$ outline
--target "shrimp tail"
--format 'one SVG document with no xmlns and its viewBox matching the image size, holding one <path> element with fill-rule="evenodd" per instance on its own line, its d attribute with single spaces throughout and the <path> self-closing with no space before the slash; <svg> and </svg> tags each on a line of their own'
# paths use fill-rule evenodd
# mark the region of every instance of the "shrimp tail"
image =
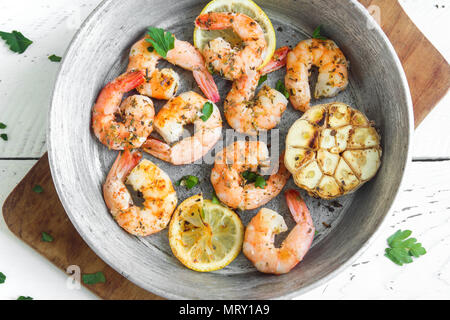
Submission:
<svg viewBox="0 0 450 320">
<path fill-rule="evenodd" d="M 145 82 L 145 75 L 143 71 L 141 70 L 135 70 L 123 74 L 116 79 L 115 83 L 114 83 L 121 92 L 126 92 L 130 91 L 134 89 Z"/>
<path fill-rule="evenodd" d="M 130 151 L 129 149 L 125 149 L 123 152 L 119 152 L 119 154 L 116 159 L 108 175 L 107 180 L 114 176 L 115 177 L 122 181 L 126 178 L 131 171 L 135 168 L 141 159 L 143 155 L 138 151 L 134 150 Z"/>
<path fill-rule="evenodd" d="M 221 30 L 226 29 L 231 27 L 233 21 L 234 15 L 229 13 L 217 12 L 209 12 L 211 13 L 202 14 L 197 17 L 195 21 L 196 26 L 203 30 Z"/>
<path fill-rule="evenodd" d="M 145 74 L 141 71 L 131 71 L 123 74 L 114 80 L 110 82 L 103 88 L 98 97 L 94 109 L 95 113 L 111 112 L 110 108 L 110 104 L 108 102 L 114 94 L 116 92 L 122 93 L 128 92 L 134 89 L 145 82 Z M 112 106 L 113 108 L 116 106 Z"/>
<path fill-rule="evenodd" d="M 218 89 L 213 77 L 206 69 L 201 71 L 199 70 L 195 70 L 193 71 L 193 75 L 197 83 L 201 89 L 208 99 L 215 103 L 219 101 L 220 101 L 220 97 Z"/>
<path fill-rule="evenodd" d="M 158 158 L 167 162 L 171 162 L 172 158 L 171 157 L 171 147 L 167 144 L 157 139 L 149 137 L 146 141 L 142 146 L 142 149 L 146 152 Z"/>
<path fill-rule="evenodd" d="M 291 189 L 287 191 L 286 190 L 285 195 L 287 204 L 294 219 L 297 224 L 304 222 L 308 223 L 309 225 L 313 226 L 313 222 L 306 204 L 300 195 L 298 191 Z"/>
<path fill-rule="evenodd" d="M 260 74 L 263 75 L 273 72 L 280 69 L 286 65 L 287 61 L 287 56 L 289 51 L 289 47 L 287 45 L 276 50 L 273 55 L 271 59 L 264 67 L 259 70 Z"/>
</svg>

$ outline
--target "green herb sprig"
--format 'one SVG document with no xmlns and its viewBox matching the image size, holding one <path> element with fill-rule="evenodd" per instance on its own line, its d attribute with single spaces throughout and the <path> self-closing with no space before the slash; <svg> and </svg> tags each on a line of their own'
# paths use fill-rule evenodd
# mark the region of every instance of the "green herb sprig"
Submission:
<svg viewBox="0 0 450 320">
<path fill-rule="evenodd" d="M 220 204 L 220 201 L 217 196 L 215 192 L 213 192 L 212 195 L 212 200 L 211 198 L 212 203 L 216 204 Z"/>
<path fill-rule="evenodd" d="M 257 85 L 258 87 L 267 80 L 268 77 L 266 73 L 265 75 L 262 75 L 259 80 Z"/>
<path fill-rule="evenodd" d="M 84 284 L 92 285 L 94 284 L 101 283 L 105 283 L 106 281 L 106 279 L 102 271 L 90 274 L 83 274 L 82 276 L 82 280 Z"/>
<path fill-rule="evenodd" d="M 33 43 L 30 39 L 26 38 L 22 33 L 14 30 L 11 33 L 0 31 L 0 37 L 4 40 L 5 40 L 11 51 L 21 54 Z"/>
<path fill-rule="evenodd" d="M 47 58 L 49 59 L 49 60 L 53 62 L 60 62 L 62 59 L 62 57 L 57 56 L 53 54 Z"/>
<path fill-rule="evenodd" d="M 27 296 L 20 296 L 16 299 L 19 300 L 35 300 L 31 297 Z"/>
<path fill-rule="evenodd" d="M 387 241 L 390 248 L 385 248 L 385 256 L 395 263 L 401 266 L 404 264 L 412 263 L 413 261 L 412 257 L 418 258 L 422 255 L 426 254 L 426 250 L 422 247 L 421 243 L 417 243 L 417 239 L 413 238 L 409 238 L 413 232 L 409 230 L 401 231 L 403 230 L 399 230 L 388 238 Z"/>
<path fill-rule="evenodd" d="M 212 103 L 208 101 L 203 105 L 202 112 L 202 116 L 199 117 L 205 122 L 209 119 L 213 111 L 213 105 Z"/>
<path fill-rule="evenodd" d="M 184 186 L 189 190 L 196 186 L 199 182 L 199 178 L 195 176 L 189 175 L 183 177 L 178 181 L 176 183 L 177 186 Z"/>
<path fill-rule="evenodd" d="M 149 26 L 147 34 L 151 37 L 146 39 L 146 41 L 151 43 L 154 48 L 158 54 L 164 58 L 166 58 L 168 52 L 174 48 L 174 44 L 175 38 L 173 34 L 160 28 L 150 27 Z"/>
<path fill-rule="evenodd" d="M 242 173 L 242 177 L 246 180 L 247 183 L 255 183 L 255 186 L 260 188 L 263 189 L 265 188 L 267 184 L 265 178 L 257 173 L 248 170 Z"/>
<path fill-rule="evenodd" d="M 42 193 L 43 191 L 43 187 L 39 185 L 35 185 L 32 189 L 35 193 Z"/>
<path fill-rule="evenodd" d="M 6 277 L 1 271 L 0 274 L 0 284 L 3 284 L 5 282 L 6 278 Z"/>
<path fill-rule="evenodd" d="M 289 93 L 285 87 L 284 82 L 283 84 L 282 80 L 278 80 L 276 85 L 275 89 L 283 94 L 286 98 L 287 100 L 290 96 Z"/>
<path fill-rule="evenodd" d="M 327 38 L 321 35 L 321 29 L 323 26 L 324 25 L 319 25 L 318 28 L 317 26 L 313 32 L 313 36 L 311 36 L 315 39 L 323 40 L 327 40 Z"/>
<path fill-rule="evenodd" d="M 41 241 L 46 242 L 53 242 L 54 238 L 49 234 L 45 232 L 42 232 L 41 235 Z"/>
</svg>

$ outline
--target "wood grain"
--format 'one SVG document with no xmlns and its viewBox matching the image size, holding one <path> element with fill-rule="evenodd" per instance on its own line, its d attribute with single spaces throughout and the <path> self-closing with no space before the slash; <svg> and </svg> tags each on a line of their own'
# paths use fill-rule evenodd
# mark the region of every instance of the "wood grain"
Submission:
<svg viewBox="0 0 450 320">
<path fill-rule="evenodd" d="M 103 271 L 107 279 L 106 284 L 99 284 L 87 287 L 101 298 L 108 299 L 162 299 L 138 287 L 123 277 L 102 261 L 86 244 L 81 238 L 67 217 L 56 193 L 49 170 L 46 153 L 13 191 L 3 205 L 3 212 L 5 221 L 12 232 L 64 271 L 70 265 L 79 265 L 83 273 Z M 361 0 L 365 6 L 376 5 L 381 8 L 381 26 L 391 40 L 403 64 L 409 82 L 414 105 L 415 123 L 416 127 L 448 90 L 450 83 L 450 66 L 439 53 L 420 32 L 403 11 L 397 1 L 383 0 L 367 1 Z M 42 230 L 54 235 L 55 241 L 50 245 L 40 240 Z M 32 187 L 36 184 L 43 186 L 45 192 L 38 194 L 33 192 Z"/>
<path fill-rule="evenodd" d="M 47 154 L 45 154 L 35 165 L 11 193 L 4 203 L 3 208 L 4 219 L 10 230 L 34 249 L 46 257 L 59 268 L 65 271 L 69 265 L 76 265 L 80 267 L 83 274 L 103 271 L 107 280 L 105 284 L 87 285 L 90 290 L 102 298 L 107 299 L 163 299 L 138 287 L 111 268 L 92 251 L 82 239 L 68 218 L 58 198 L 50 173 Z M 41 234 L 42 230 L 52 235 L 55 240 L 51 243 L 41 242 Z M 40 193 L 36 193 L 31 190 L 37 184 L 42 186 L 44 191 Z"/>
<path fill-rule="evenodd" d="M 398 2 L 390 0 L 359 0 L 365 7 L 376 6 L 380 7 L 381 26 L 393 45 L 402 63 L 409 84 L 414 107 L 415 128 L 419 125 L 426 116 L 448 91 L 450 86 L 450 66 L 444 58 L 430 42 L 425 37 L 406 14 Z"/>
</svg>

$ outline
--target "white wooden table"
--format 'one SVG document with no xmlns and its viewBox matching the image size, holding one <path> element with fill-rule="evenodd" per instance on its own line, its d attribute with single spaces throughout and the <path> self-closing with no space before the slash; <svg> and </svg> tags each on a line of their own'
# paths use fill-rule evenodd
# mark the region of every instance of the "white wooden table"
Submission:
<svg viewBox="0 0 450 320">
<path fill-rule="evenodd" d="M 301 299 L 383 299 L 450 298 L 450 137 L 448 130 L 450 119 L 450 95 L 447 95 L 415 132 L 413 147 L 413 161 L 406 176 L 406 182 L 377 239 L 353 264 L 329 282 L 298 298 Z M 18 30 L 35 42 L 21 55 L 14 54 L 0 40 L 0 122 L 7 123 L 8 142 L 0 140 L 0 204 L 46 150 L 45 140 L 47 111 L 55 78 L 59 67 L 58 63 L 50 62 L 47 57 L 52 54 L 62 56 L 72 37 L 84 18 L 96 7 L 100 0 L 17 0 L 0 2 L 0 31 Z M 45 259 L 10 233 L 1 217 L 0 219 L 0 269 L 7 277 L 6 282 L 0 285 L 0 299 L 15 299 L 20 295 L 31 296 L 37 299 L 97 299 L 94 295 L 84 288 L 78 290 L 68 289 L 66 285 L 67 276 Z M 450 62 L 450 39 L 447 34 L 450 29 L 450 0 L 400 0 L 403 7 L 417 25 L 445 57 Z M 429 252 L 411 264 L 399 267 L 383 256 L 387 237 L 398 229 L 410 229 Z"/>
</svg>

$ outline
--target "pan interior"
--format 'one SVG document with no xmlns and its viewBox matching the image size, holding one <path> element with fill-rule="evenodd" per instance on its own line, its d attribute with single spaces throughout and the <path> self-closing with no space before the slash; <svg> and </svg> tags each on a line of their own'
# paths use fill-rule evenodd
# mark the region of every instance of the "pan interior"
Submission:
<svg viewBox="0 0 450 320">
<path fill-rule="evenodd" d="M 369 119 L 374 121 L 382 139 L 383 154 L 382 165 L 376 177 L 354 193 L 332 201 L 314 199 L 302 193 L 311 213 L 318 232 L 312 248 L 300 265 L 288 274 L 281 276 L 271 276 L 258 273 L 242 253 L 227 268 L 211 273 L 197 273 L 182 266 L 171 252 L 166 230 L 142 239 L 129 235 L 118 226 L 109 214 L 102 198 L 101 186 L 117 153 L 109 150 L 97 141 L 90 128 L 90 112 L 99 91 L 107 83 L 125 70 L 130 46 L 144 34 L 147 26 L 157 26 L 170 31 L 179 39 L 192 42 L 193 21 L 204 5 L 202 1 L 162 1 L 128 0 L 118 2 L 106 1 L 94 12 L 75 39 L 65 58 L 56 86 L 50 115 L 49 136 L 49 150 L 52 172 L 58 192 L 70 218 L 89 245 L 108 263 L 126 277 L 152 292 L 171 298 L 279 298 L 300 292 L 338 268 L 352 257 L 372 235 L 388 211 L 399 186 L 407 157 L 410 131 L 408 96 L 398 65 L 385 39 L 352 1 L 333 2 L 325 1 L 267 1 L 259 3 L 272 20 L 277 36 L 277 46 L 294 46 L 300 41 L 309 37 L 316 26 L 323 23 L 325 34 L 337 42 L 350 62 L 350 84 L 347 90 L 334 98 L 312 101 L 312 105 L 336 101 L 344 102 L 365 113 Z M 174 183 L 187 174 L 200 177 L 200 185 L 188 191 L 183 187 L 176 187 L 179 203 L 190 196 L 201 192 L 209 199 L 213 191 L 209 178 L 215 153 L 231 142 L 223 140 L 200 163 L 176 167 L 148 155 L 143 155 L 169 174 Z M 277 130 L 268 133 L 268 141 L 274 158 L 284 150 L 284 141 L 291 124 L 302 115 L 289 105 Z M 281 194 L 265 206 L 283 215 L 290 228 L 294 224 Z M 200 92 L 190 72 L 172 66 L 180 75 L 182 83 L 178 93 L 190 90 Z M 215 76 L 222 100 L 218 105 L 224 119 L 222 103 L 232 84 Z M 274 88 L 277 80 L 284 78 L 285 69 L 269 74 L 266 84 Z M 238 212 L 245 226 L 258 210 Z M 230 127 L 224 120 L 224 137 L 228 135 Z M 157 112 L 165 102 L 154 100 Z M 296 187 L 291 178 L 284 190 Z M 286 235 L 281 235 L 276 242 L 280 242 Z M 168 65 L 163 62 L 159 67 Z"/>
</svg>

